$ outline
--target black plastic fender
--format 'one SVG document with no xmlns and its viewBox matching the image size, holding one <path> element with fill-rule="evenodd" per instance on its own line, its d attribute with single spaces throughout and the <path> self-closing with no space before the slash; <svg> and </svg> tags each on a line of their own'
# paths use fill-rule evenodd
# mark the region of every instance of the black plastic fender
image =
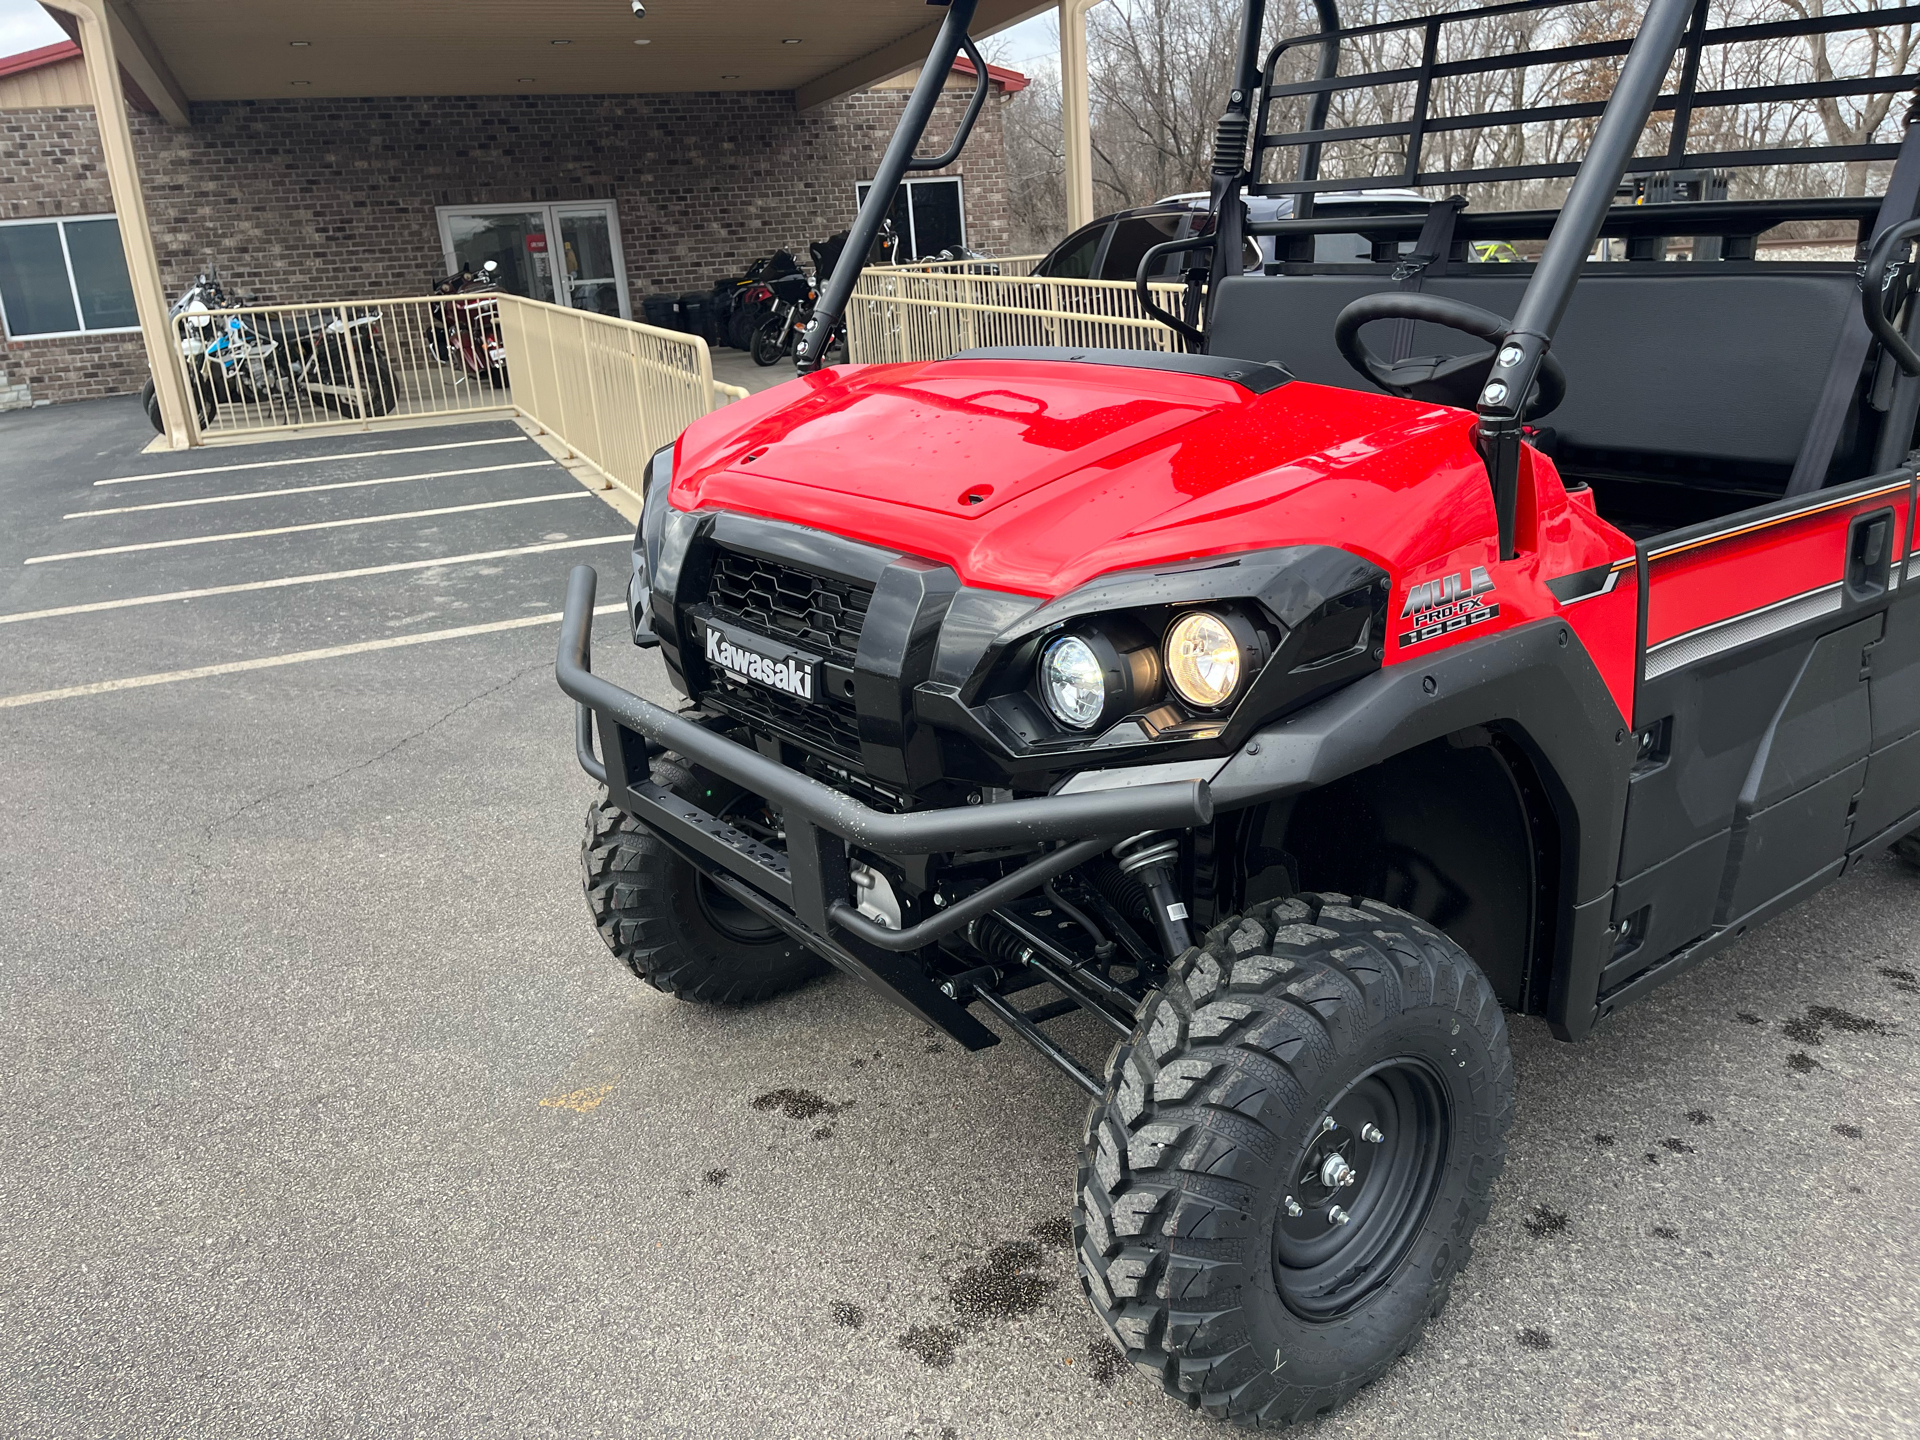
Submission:
<svg viewBox="0 0 1920 1440">
<path fill-rule="evenodd" d="M 1254 734 L 1212 779 L 1215 809 L 1225 811 L 1313 790 L 1416 746 L 1475 725 L 1499 726 L 1528 752 L 1554 809 L 1561 836 L 1561 872 L 1555 897 L 1555 957 L 1546 1018 L 1561 1039 L 1583 1038 L 1595 1022 L 1598 975 L 1608 953 L 1603 904 L 1614 884 L 1633 753 L 1629 727 L 1578 635 L 1563 622 L 1548 619 L 1451 646 L 1426 659 L 1391 665 Z"/>
</svg>

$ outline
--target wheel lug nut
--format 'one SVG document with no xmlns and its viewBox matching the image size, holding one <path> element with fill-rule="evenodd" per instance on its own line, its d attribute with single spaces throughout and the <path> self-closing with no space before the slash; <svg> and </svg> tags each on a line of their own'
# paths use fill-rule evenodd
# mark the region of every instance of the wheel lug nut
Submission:
<svg viewBox="0 0 1920 1440">
<path fill-rule="evenodd" d="M 1384 1140 L 1386 1135 L 1372 1122 L 1365 1123 L 1360 1131 L 1361 1139 L 1370 1144 L 1381 1144 Z"/>
<path fill-rule="evenodd" d="M 1304 1213 L 1301 1205 L 1289 1194 L 1284 1200 L 1285 1209 L 1290 1218 L 1298 1218 Z"/>
<path fill-rule="evenodd" d="M 1341 1207 L 1337 1205 L 1328 1208 L 1327 1217 L 1330 1223 L 1338 1225 L 1344 1225 L 1350 1222 L 1350 1215 Z"/>
<path fill-rule="evenodd" d="M 1327 1157 L 1321 1169 L 1320 1175 L 1321 1183 L 1329 1189 L 1337 1189 L 1346 1185 L 1355 1177 L 1355 1173 L 1344 1157 L 1336 1153 Z"/>
</svg>

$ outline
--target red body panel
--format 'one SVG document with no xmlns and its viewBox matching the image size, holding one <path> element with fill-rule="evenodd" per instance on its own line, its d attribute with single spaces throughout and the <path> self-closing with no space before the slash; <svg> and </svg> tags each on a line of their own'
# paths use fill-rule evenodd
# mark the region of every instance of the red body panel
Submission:
<svg viewBox="0 0 1920 1440">
<path fill-rule="evenodd" d="M 1824 502 L 1810 495 L 1806 507 L 1739 525 L 1713 536 L 1663 547 L 1656 543 L 1649 551 L 1649 589 L 1646 643 L 1651 648 L 1676 637 L 1840 582 L 1843 578 L 1847 530 L 1854 517 L 1891 508 L 1895 513 L 1893 563 L 1901 564 L 1906 533 L 1908 484 L 1902 479 L 1863 495 Z"/>
<path fill-rule="evenodd" d="M 691 425 L 679 442 L 671 496 L 675 509 L 726 509 L 818 528 L 950 565 L 967 585 L 1052 599 L 1106 572 L 1296 543 L 1336 546 L 1381 565 L 1393 578 L 1386 663 L 1415 662 L 1460 639 L 1563 613 L 1595 658 L 1623 715 L 1631 714 L 1638 599 L 1628 571 L 1605 593 L 1563 607 L 1544 586 L 1549 578 L 1632 560 L 1632 542 L 1566 493 L 1551 465 L 1535 454 L 1523 478 L 1517 559 L 1500 563 L 1487 471 L 1473 444 L 1474 415 L 1457 409 L 1295 381 L 1259 396 L 1221 379 L 1152 370 L 1024 359 L 849 367 L 816 373 L 730 406 Z M 1482 566 L 1493 585 L 1456 617 L 1413 633 L 1420 614 L 1403 615 L 1412 587 L 1470 575 Z"/>
</svg>

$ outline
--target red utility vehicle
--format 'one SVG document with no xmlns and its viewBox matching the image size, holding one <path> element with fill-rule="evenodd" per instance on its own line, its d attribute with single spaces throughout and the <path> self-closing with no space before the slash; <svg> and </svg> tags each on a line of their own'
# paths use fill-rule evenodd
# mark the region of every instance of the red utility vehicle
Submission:
<svg viewBox="0 0 1920 1440">
<path fill-rule="evenodd" d="M 1210 233 L 1168 243 L 1197 257 L 1186 352 L 996 349 L 923 364 L 822 369 L 700 420 L 654 458 L 627 593 L 635 643 L 657 645 L 690 704 L 673 714 L 590 673 L 594 572 L 573 572 L 557 673 L 578 706 L 579 761 L 607 787 L 588 815 L 585 891 L 606 943 L 654 986 L 697 1001 L 753 1001 L 838 966 L 972 1049 L 1017 1034 L 1089 1092 L 1074 1225 L 1085 1293 L 1130 1360 L 1186 1404 L 1252 1424 L 1317 1416 L 1389 1367 L 1448 1297 L 1502 1169 L 1514 1091 L 1504 1012 L 1538 1015 L 1570 1041 L 1920 826 L 1920 590 L 1910 552 L 1920 307 L 1910 305 L 1920 130 L 1846 146 L 1693 151 L 1708 111 L 1911 89 L 1913 75 L 1794 78 L 1740 90 L 1700 87 L 1703 53 L 1908 22 L 1906 9 L 1714 27 L 1706 0 L 1655 0 L 1625 35 L 1584 0 L 1534 0 L 1347 29 L 1321 0 L 1322 29 L 1262 51 L 1263 0 L 1246 0 L 1232 91 L 1215 139 Z M 1788 176 L 1846 161 L 1885 178 L 1884 197 L 1612 205 L 1624 177 L 1721 167 Z M 912 156 L 974 8 L 955 0 L 845 252 L 864 256 L 895 187 Z M 1460 76 L 1582 64 L 1585 88 L 1497 114 L 1436 102 Z M 1482 164 L 1447 136 L 1563 126 L 1586 141 L 1584 161 Z M 1755 260 L 1757 236 L 1792 220 L 1847 226 L 1865 264 Z M 1314 195 L 1388 185 L 1437 195 L 1425 215 L 1314 215 Z M 1572 178 L 1559 209 L 1478 214 L 1448 189 Z M 845 312 L 858 266 L 837 269 L 799 350 L 804 373 Z M 1043 1028 L 1068 1013 L 1117 1040 L 1102 1073 Z M 1342 74 L 1343 41 L 1405 40 L 1410 65 Z M 1332 95 L 1370 87 L 1400 122 L 1330 125 Z M 1315 261 L 1314 237 L 1361 226 L 1374 260 Z M 1527 22 L 1528 44 L 1474 45 L 1487 16 Z M 1243 195 L 1296 197 L 1289 218 L 1250 222 Z M 1247 235 L 1274 237 L 1266 273 L 1241 273 Z M 1590 262 L 1603 237 L 1625 240 L 1625 260 Z"/>
</svg>

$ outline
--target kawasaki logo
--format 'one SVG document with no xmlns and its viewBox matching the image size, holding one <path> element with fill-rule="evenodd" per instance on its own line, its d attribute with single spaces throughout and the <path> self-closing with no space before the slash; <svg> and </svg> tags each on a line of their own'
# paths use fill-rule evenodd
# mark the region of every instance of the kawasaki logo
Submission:
<svg viewBox="0 0 1920 1440">
<path fill-rule="evenodd" d="M 1400 618 L 1412 621 L 1413 628 L 1399 634 L 1398 645 L 1410 646 L 1468 626 L 1487 622 L 1500 615 L 1498 604 L 1480 598 L 1496 589 L 1484 566 L 1473 566 L 1465 578 L 1457 572 L 1438 580 L 1416 583 L 1410 587 Z"/>
<path fill-rule="evenodd" d="M 806 700 L 811 700 L 815 668 L 811 662 L 799 660 L 778 661 L 748 649 L 725 638 L 715 629 L 705 628 L 705 657 L 708 662 L 736 677 Z"/>
</svg>

